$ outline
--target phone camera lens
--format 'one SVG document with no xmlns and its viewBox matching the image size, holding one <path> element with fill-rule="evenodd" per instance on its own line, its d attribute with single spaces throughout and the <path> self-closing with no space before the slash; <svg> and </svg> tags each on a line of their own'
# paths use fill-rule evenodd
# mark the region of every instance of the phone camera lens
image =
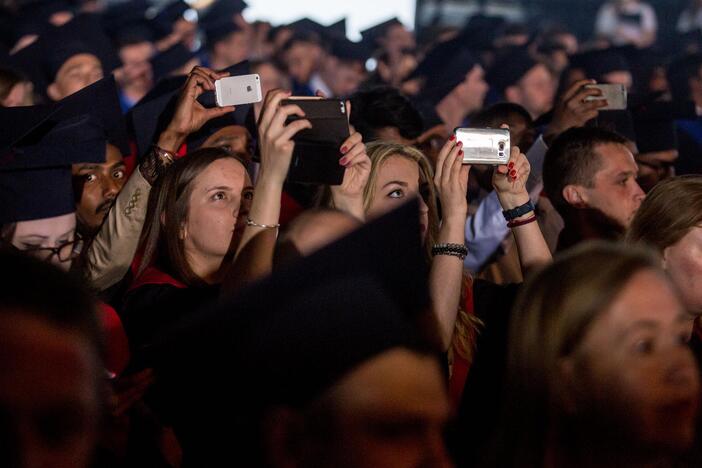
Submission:
<svg viewBox="0 0 702 468">
<path fill-rule="evenodd" d="M 504 151 L 505 147 L 505 143 L 504 142 L 500 142 L 498 146 L 500 151 Z"/>
</svg>

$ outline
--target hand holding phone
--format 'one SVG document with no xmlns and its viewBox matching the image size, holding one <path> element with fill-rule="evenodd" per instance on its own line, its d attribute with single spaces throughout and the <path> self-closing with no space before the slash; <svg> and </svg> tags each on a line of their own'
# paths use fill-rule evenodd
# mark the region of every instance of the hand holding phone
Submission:
<svg viewBox="0 0 702 468">
<path fill-rule="evenodd" d="M 215 81 L 215 95 L 217 106 L 221 107 L 257 103 L 262 100 L 262 94 L 260 82 L 260 78 L 258 74 L 248 74 L 250 75 L 234 76 L 219 79 Z"/>
</svg>

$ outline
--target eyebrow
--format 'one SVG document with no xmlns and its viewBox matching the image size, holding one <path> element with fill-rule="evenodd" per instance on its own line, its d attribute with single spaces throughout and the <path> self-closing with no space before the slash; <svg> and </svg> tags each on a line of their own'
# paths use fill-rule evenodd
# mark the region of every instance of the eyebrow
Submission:
<svg viewBox="0 0 702 468">
<path fill-rule="evenodd" d="M 214 187 L 206 188 L 205 191 L 208 192 L 216 190 L 226 190 L 231 191 L 232 189 L 231 187 L 227 186 L 216 186 Z"/>
<path fill-rule="evenodd" d="M 405 187 L 409 186 L 408 185 L 408 183 L 401 181 L 390 181 L 383 186 L 383 188 L 393 184 L 399 185 Z"/>
<path fill-rule="evenodd" d="M 250 190 L 254 190 L 255 188 L 255 187 L 251 185 L 249 186 L 245 186 L 242 191 Z"/>
<path fill-rule="evenodd" d="M 126 164 L 122 161 L 120 161 L 115 163 L 110 166 L 110 169 L 114 169 L 120 167 L 126 167 Z"/>
<path fill-rule="evenodd" d="M 651 320 L 639 320 L 632 323 L 622 332 L 621 336 L 625 337 L 640 329 L 655 330 L 659 328 L 658 322 Z"/>
</svg>

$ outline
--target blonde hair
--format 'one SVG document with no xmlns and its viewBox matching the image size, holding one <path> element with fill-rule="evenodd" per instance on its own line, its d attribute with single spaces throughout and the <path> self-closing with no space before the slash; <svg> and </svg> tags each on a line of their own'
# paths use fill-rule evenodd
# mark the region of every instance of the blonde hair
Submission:
<svg viewBox="0 0 702 468">
<path fill-rule="evenodd" d="M 424 184 L 427 188 L 424 201 L 428 208 L 429 224 L 425 241 L 425 254 L 428 262 L 432 261 L 431 248 L 437 242 L 439 227 L 439 220 L 437 200 L 437 192 L 433 182 L 434 173 L 431 163 L 423 152 L 412 146 L 383 141 L 376 141 L 367 145 L 367 152 L 372 164 L 369 178 L 363 193 L 364 210 L 368 211 L 376 194 L 376 183 L 380 169 L 389 158 L 397 156 L 416 162 L 419 167 L 420 187 Z M 466 295 L 471 294 L 472 281 L 468 275 L 463 280 L 462 292 L 451 346 L 449 350 L 449 361 L 453 362 L 453 352 L 457 353 L 464 359 L 470 362 L 472 358 L 475 345 L 475 337 L 481 322 L 469 311 L 465 310 Z"/>
</svg>

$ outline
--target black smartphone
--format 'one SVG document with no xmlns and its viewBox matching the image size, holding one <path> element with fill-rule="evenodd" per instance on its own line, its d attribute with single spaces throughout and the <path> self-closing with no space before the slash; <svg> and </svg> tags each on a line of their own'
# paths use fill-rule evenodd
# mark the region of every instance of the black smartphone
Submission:
<svg viewBox="0 0 702 468">
<path fill-rule="evenodd" d="M 339 99 L 321 99 L 293 98 L 282 101 L 282 105 L 296 104 L 305 112 L 305 118 L 311 122 L 313 128 L 305 129 L 297 133 L 293 139 L 295 143 L 295 147 L 287 180 L 293 182 L 309 184 L 340 185 L 343 180 L 345 168 L 339 164 L 339 159 L 343 156 L 340 152 L 341 145 L 349 136 L 349 130 L 346 110 L 344 101 Z M 286 125 L 302 118 L 296 115 L 287 118 Z"/>
</svg>

